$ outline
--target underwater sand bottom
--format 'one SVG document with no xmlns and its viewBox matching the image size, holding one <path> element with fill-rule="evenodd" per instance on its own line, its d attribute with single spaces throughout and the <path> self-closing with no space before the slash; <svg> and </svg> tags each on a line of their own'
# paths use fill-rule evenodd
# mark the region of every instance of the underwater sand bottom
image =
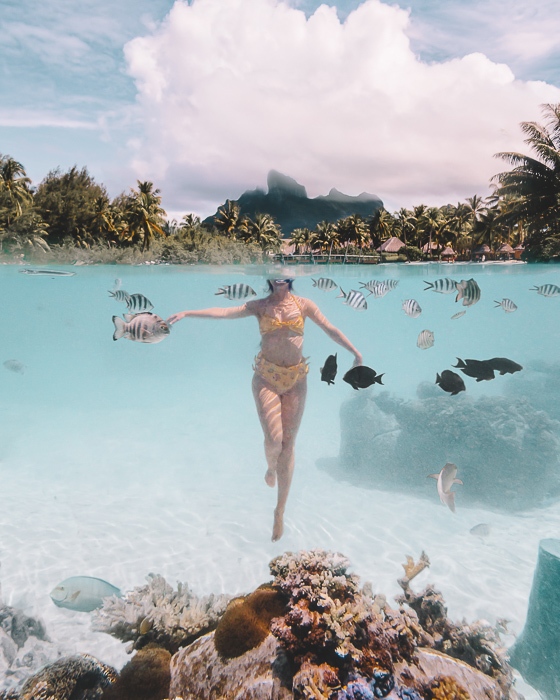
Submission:
<svg viewBox="0 0 560 700">
<path fill-rule="evenodd" d="M 432 563 L 412 584 L 418 590 L 432 581 L 444 595 L 451 619 L 508 619 L 511 632 L 519 633 L 523 626 L 540 538 L 557 536 L 560 531 L 560 505 L 512 516 L 459 507 L 455 516 L 439 503 L 434 487 L 434 502 L 397 494 L 363 489 L 331 478 L 316 468 L 316 449 L 304 442 L 300 448 L 287 512 L 285 535 L 277 544 L 270 541 L 275 493 L 264 484 L 264 464 L 260 444 L 229 450 L 214 441 L 204 454 L 186 450 L 183 441 L 169 438 L 164 444 L 139 443 L 138 453 L 120 450 L 120 442 L 82 445 L 82 459 L 68 463 L 53 449 L 31 460 L 25 451 L 4 455 L 0 464 L 0 579 L 3 601 L 45 621 L 50 639 L 68 653 L 87 652 L 119 668 L 128 660 L 123 644 L 104 634 L 90 631 L 90 615 L 57 608 L 49 599 L 49 591 L 64 578 L 76 575 L 98 576 L 126 591 L 144 584 L 147 573 L 160 573 L 173 585 L 186 581 L 196 593 L 247 593 L 269 578 L 268 561 L 286 550 L 321 548 L 344 552 L 363 581 L 371 581 L 375 592 L 385 593 L 390 601 L 401 591 L 397 584 L 407 554 L 417 558 L 424 549 Z M 468 530 L 481 521 L 490 524 L 490 534 L 483 538 L 471 535 Z M 539 697 L 520 681 L 518 688 L 529 700 Z M 75 444 L 66 454 L 77 455 Z M 504 641 L 510 645 L 515 639 L 509 635 Z"/>
</svg>

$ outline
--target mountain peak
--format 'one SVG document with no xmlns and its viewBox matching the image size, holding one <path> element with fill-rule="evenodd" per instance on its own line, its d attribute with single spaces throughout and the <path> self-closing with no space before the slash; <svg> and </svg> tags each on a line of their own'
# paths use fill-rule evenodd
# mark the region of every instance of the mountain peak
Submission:
<svg viewBox="0 0 560 700">
<path fill-rule="evenodd" d="M 297 182 L 296 180 L 275 170 L 270 170 L 267 177 L 268 193 L 271 194 L 275 191 L 278 192 L 290 193 L 291 195 L 303 198 L 307 198 L 307 193 L 305 187 Z"/>
</svg>

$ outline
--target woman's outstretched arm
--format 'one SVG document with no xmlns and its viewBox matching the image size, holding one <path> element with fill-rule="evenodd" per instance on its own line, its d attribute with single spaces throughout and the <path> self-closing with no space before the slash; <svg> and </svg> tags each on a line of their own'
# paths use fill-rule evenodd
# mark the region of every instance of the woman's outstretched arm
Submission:
<svg viewBox="0 0 560 700">
<path fill-rule="evenodd" d="M 353 354 L 355 358 L 353 366 L 362 365 L 362 355 L 342 332 L 329 322 L 314 302 L 308 299 L 304 300 L 305 305 L 304 307 L 306 315 L 320 327 L 330 338 Z"/>
<path fill-rule="evenodd" d="M 216 307 L 198 310 L 187 310 L 171 315 L 166 322 L 172 325 L 185 317 L 194 317 L 216 319 L 235 319 L 247 317 L 252 315 L 256 315 L 256 306 L 255 302 L 248 302 L 241 306 L 229 308 L 222 308 Z"/>
</svg>

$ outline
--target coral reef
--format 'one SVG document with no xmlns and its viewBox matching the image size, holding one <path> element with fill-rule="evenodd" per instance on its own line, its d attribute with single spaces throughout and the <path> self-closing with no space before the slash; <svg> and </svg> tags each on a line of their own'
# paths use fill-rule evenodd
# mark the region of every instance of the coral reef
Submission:
<svg viewBox="0 0 560 700">
<path fill-rule="evenodd" d="M 198 597 L 190 590 L 188 585 L 179 583 L 176 592 L 161 575 L 150 574 L 147 578 L 148 584 L 130 591 L 122 598 L 106 598 L 102 607 L 92 614 L 92 626 L 94 630 L 105 632 L 125 642 L 132 642 L 128 650 L 140 649 L 151 642 L 174 653 L 182 646 L 188 645 L 199 637 L 215 628 L 231 597 L 224 595 L 213 595 Z"/>
<path fill-rule="evenodd" d="M 385 392 L 374 396 L 363 393 L 344 403 L 341 409 L 341 448 L 338 460 L 320 460 L 320 466 L 337 478 L 346 479 L 362 486 L 407 492 L 434 499 L 433 484 L 427 482 L 426 475 L 436 467 L 450 461 L 459 466 L 464 484 L 460 497 L 461 504 L 478 504 L 498 510 L 522 510 L 560 499 L 560 423 L 523 397 L 503 396 L 472 398 L 466 395 L 452 398 L 440 395 L 432 395 L 432 388 L 420 385 L 418 400 L 404 401 Z"/>
<path fill-rule="evenodd" d="M 264 585 L 246 597 L 236 598 L 230 602 L 225 612 L 219 621 L 215 632 L 214 641 L 218 653 L 225 658 L 234 658 L 243 654 L 261 644 L 270 633 L 270 623 L 273 618 L 284 614 L 285 601 L 280 592 L 269 585 Z"/>
<path fill-rule="evenodd" d="M 18 695 L 11 695 L 19 700 L 96 700 L 100 699 L 104 688 L 112 684 L 117 678 L 116 670 L 87 654 L 82 654 L 61 659 L 47 666 L 27 680 Z"/>
<path fill-rule="evenodd" d="M 103 692 L 100 700 L 163 700 L 168 696 L 171 676 L 170 669 L 171 654 L 163 648 L 148 645 L 136 653 L 132 658 L 122 669 L 116 681 Z"/>
</svg>

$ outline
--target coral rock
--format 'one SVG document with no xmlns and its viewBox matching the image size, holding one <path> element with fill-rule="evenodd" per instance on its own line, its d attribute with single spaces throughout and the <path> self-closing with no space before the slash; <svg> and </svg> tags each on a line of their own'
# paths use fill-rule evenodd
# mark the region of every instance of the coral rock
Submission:
<svg viewBox="0 0 560 700">
<path fill-rule="evenodd" d="M 116 682 L 103 692 L 102 700 L 163 700 L 168 696 L 171 676 L 170 671 L 171 654 L 166 649 L 148 646 L 137 652 L 130 661 L 122 669 Z"/>
</svg>

